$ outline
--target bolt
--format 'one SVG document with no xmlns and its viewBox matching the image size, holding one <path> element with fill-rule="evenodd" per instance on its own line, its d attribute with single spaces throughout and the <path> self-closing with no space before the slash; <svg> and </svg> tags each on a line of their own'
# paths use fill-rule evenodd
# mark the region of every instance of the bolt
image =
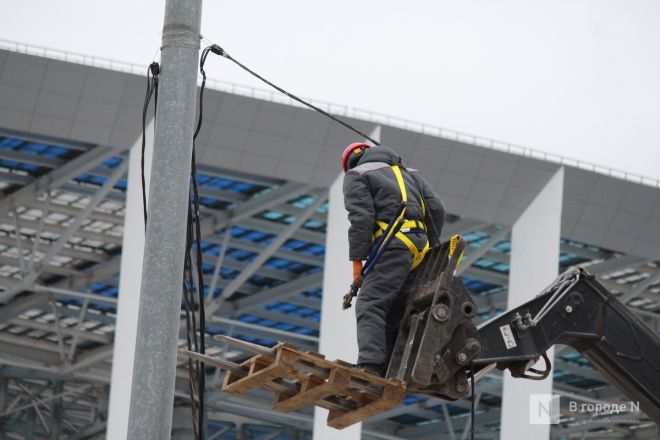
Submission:
<svg viewBox="0 0 660 440">
<path fill-rule="evenodd" d="M 443 304 L 439 304 L 435 306 L 434 306 L 432 310 L 432 315 L 437 321 L 442 322 L 448 320 L 449 316 L 449 310 L 447 306 Z"/>
<path fill-rule="evenodd" d="M 466 362 L 468 358 L 466 354 L 461 352 L 462 353 L 458 353 L 457 358 L 458 362 L 462 364 Z"/>
<path fill-rule="evenodd" d="M 468 339 L 468 341 L 466 345 L 467 349 L 468 350 L 473 353 L 478 353 L 481 349 L 481 345 L 477 340 L 470 338 L 472 339 Z"/>
<path fill-rule="evenodd" d="M 572 313 L 573 309 L 572 306 L 568 305 L 565 308 L 566 313 Z"/>
</svg>

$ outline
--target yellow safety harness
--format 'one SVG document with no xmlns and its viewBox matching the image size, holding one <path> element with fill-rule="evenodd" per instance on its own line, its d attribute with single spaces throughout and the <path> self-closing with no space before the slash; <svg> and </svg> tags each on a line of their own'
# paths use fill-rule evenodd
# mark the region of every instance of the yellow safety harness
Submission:
<svg viewBox="0 0 660 440">
<path fill-rule="evenodd" d="M 413 256 L 413 261 L 411 270 L 415 269 L 423 260 L 430 249 L 428 240 L 420 251 L 415 244 L 403 233 L 408 232 L 412 229 L 421 229 L 427 231 L 426 226 L 422 221 L 416 220 L 404 220 L 407 203 L 407 193 L 404 181 L 400 169 L 398 165 L 392 165 L 391 167 L 395 175 L 401 194 L 402 202 L 404 206 L 396 220 L 396 224 L 402 225 L 397 228 L 392 228 L 386 237 L 382 241 L 384 244 L 392 233 L 409 249 Z M 377 219 L 376 223 L 379 229 L 374 233 L 373 240 L 379 238 L 388 227 L 388 223 Z M 426 209 L 423 199 L 423 195 L 420 194 L 420 198 L 423 216 L 425 217 Z"/>
</svg>

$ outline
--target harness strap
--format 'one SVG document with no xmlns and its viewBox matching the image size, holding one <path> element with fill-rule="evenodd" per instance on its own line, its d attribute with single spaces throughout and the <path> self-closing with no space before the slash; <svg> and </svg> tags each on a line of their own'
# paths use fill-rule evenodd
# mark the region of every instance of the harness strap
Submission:
<svg viewBox="0 0 660 440">
<path fill-rule="evenodd" d="M 406 209 L 405 206 L 407 203 L 407 193 L 405 183 L 400 169 L 398 165 L 392 165 L 391 167 L 395 175 L 401 194 L 402 201 L 404 208 L 401 212 L 396 221 L 400 226 L 396 228 L 392 228 L 388 234 L 388 236 L 383 238 L 384 243 L 392 233 L 409 249 L 413 256 L 413 261 L 411 270 L 415 269 L 423 260 L 430 249 L 428 239 L 423 247 L 420 251 L 411 240 L 406 236 L 402 230 L 420 230 L 426 231 L 426 226 L 423 222 L 416 220 L 405 220 L 404 217 Z M 376 223 L 379 228 L 374 235 L 374 239 L 380 237 L 387 228 L 388 224 L 385 222 L 376 220 Z M 425 215 L 426 209 L 422 194 L 421 203 L 423 214 Z"/>
<path fill-rule="evenodd" d="M 411 270 L 415 269 L 423 260 L 425 256 L 428 252 L 430 250 L 430 246 L 427 240 L 423 248 L 420 251 L 411 240 L 402 232 L 398 231 L 395 235 L 396 238 L 402 241 L 413 255 L 413 261 L 412 265 Z M 374 235 L 374 239 L 380 237 L 387 226 L 387 223 L 380 221 L 376 221 L 379 228 Z M 418 228 L 420 229 L 414 228 L 421 232 L 425 232 L 425 229 Z M 410 222 L 414 223 L 417 221 L 412 221 Z"/>
</svg>

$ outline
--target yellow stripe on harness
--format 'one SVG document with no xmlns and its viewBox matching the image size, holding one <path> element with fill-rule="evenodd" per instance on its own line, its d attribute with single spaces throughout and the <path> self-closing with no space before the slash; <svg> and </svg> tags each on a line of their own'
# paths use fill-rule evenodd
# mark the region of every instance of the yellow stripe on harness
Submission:
<svg viewBox="0 0 660 440">
<path fill-rule="evenodd" d="M 448 256 L 452 256 L 458 243 L 462 236 L 458 235 L 453 235 L 450 239 L 450 247 L 449 249 Z M 456 266 L 457 267 L 459 266 L 462 260 L 464 252 L 461 252 L 461 254 L 458 259 Z"/>
<path fill-rule="evenodd" d="M 413 256 L 413 261 L 411 270 L 415 269 L 423 260 L 430 249 L 428 239 L 425 245 L 420 251 L 415 245 L 401 230 L 404 229 L 420 229 L 420 224 L 422 229 L 427 230 L 423 222 L 412 220 L 405 221 L 404 217 L 406 209 L 405 204 L 407 204 L 407 192 L 401 171 L 398 165 L 392 165 L 391 167 L 395 175 L 401 194 L 402 201 L 404 204 L 404 208 L 399 216 L 396 220 L 396 224 L 400 224 L 400 226 L 390 230 L 387 237 L 383 237 L 383 244 L 396 229 L 395 237 L 401 241 L 409 249 Z M 374 239 L 380 237 L 387 228 L 388 224 L 382 221 L 376 221 L 378 229 L 374 235 Z M 421 199 L 422 211 L 424 215 L 426 210 L 422 194 L 420 194 Z"/>
</svg>

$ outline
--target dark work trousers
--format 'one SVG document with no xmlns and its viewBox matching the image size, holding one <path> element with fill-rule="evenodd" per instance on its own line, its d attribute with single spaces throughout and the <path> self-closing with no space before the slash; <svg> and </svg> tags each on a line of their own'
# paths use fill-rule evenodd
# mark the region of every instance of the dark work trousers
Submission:
<svg viewBox="0 0 660 440">
<path fill-rule="evenodd" d="M 357 337 L 359 350 L 358 363 L 363 364 L 384 364 L 390 356 L 396 337 L 400 321 L 404 312 L 407 289 L 412 280 L 411 271 L 413 256 L 409 249 L 395 237 L 374 267 L 364 279 L 356 301 Z M 423 247 L 426 241 L 426 235 L 416 233 L 407 235 L 419 248 Z"/>
</svg>

